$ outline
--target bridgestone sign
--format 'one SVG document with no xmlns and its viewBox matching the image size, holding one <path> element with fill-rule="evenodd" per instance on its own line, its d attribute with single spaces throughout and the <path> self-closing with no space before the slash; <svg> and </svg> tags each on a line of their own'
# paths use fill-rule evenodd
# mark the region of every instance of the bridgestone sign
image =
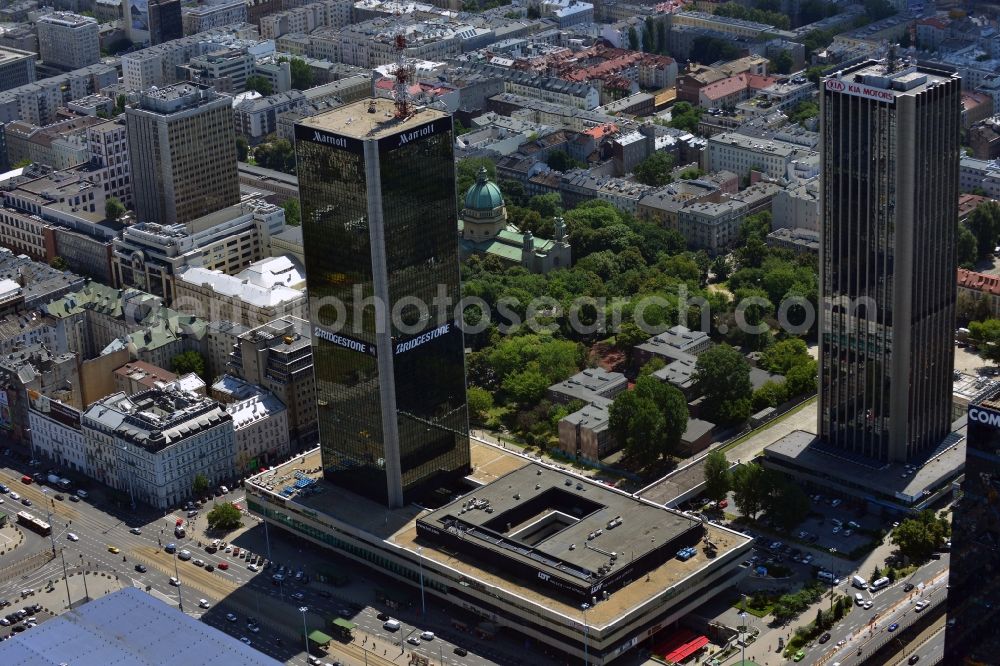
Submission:
<svg viewBox="0 0 1000 666">
<path fill-rule="evenodd" d="M 847 81 L 836 79 L 828 79 L 825 84 L 826 90 L 838 93 L 847 94 L 873 100 L 894 104 L 895 98 L 893 91 Z"/>
<path fill-rule="evenodd" d="M 1000 413 L 979 407 L 971 407 L 968 412 L 968 416 L 969 420 L 984 424 L 996 428 L 1000 428 Z"/>
</svg>

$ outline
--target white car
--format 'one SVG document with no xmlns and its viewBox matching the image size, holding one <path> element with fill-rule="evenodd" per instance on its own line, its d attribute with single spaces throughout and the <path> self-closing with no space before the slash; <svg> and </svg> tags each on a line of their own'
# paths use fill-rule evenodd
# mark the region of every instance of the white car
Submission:
<svg viewBox="0 0 1000 666">
<path fill-rule="evenodd" d="M 174 577 L 170 577 L 169 581 L 170 585 L 177 587 L 181 586 L 180 585 L 180 582 L 178 578 Z"/>
<path fill-rule="evenodd" d="M 425 631 L 421 633 L 420 638 L 425 641 L 430 641 L 434 640 L 435 636 L 434 632 L 429 631 Z"/>
<path fill-rule="evenodd" d="M 240 637 L 240 641 L 247 645 L 247 646 L 251 646 L 251 642 L 247 637 L 243 636 L 244 637 Z"/>
<path fill-rule="evenodd" d="M 863 605 L 863 608 L 867 610 L 872 608 L 873 604 L 874 603 L 870 600 L 866 600 Z"/>
<path fill-rule="evenodd" d="M 259 567 L 255 564 L 250 564 L 247 566 L 248 570 L 255 572 L 259 571 Z"/>
<path fill-rule="evenodd" d="M 200 599 L 198 603 L 199 607 L 200 608 L 204 609 L 208 609 L 210 606 L 210 602 L 206 599 Z"/>
<path fill-rule="evenodd" d="M 247 625 L 247 629 L 253 633 L 258 633 L 260 630 L 258 625 L 252 623 L 248 623 Z"/>
<path fill-rule="evenodd" d="M 415 646 L 419 646 L 421 643 L 420 639 L 414 636 L 411 636 L 406 639 L 406 642 L 410 644 Z"/>
<path fill-rule="evenodd" d="M 11 500 L 17 501 L 21 499 L 21 496 L 16 492 L 11 491 L 9 495 Z"/>
<path fill-rule="evenodd" d="M 920 600 L 915 606 L 915 612 L 921 612 L 930 605 L 930 601 L 926 600 Z"/>
<path fill-rule="evenodd" d="M 290 596 L 293 598 L 300 601 L 304 599 L 304 594 L 301 592 L 296 592 Z"/>
<path fill-rule="evenodd" d="M 228 613 L 226 616 L 226 620 L 230 622 L 235 622 L 237 621 L 237 617 L 236 615 L 232 613 Z"/>
<path fill-rule="evenodd" d="M 75 533 L 69 532 L 71 533 L 67 533 L 66 538 L 70 541 L 74 542 L 79 541 L 79 537 Z"/>
</svg>

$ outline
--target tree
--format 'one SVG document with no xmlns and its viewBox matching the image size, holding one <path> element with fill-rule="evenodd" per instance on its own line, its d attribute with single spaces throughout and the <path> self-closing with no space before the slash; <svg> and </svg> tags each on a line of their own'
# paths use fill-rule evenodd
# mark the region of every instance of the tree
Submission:
<svg viewBox="0 0 1000 666">
<path fill-rule="evenodd" d="M 503 382 L 501 387 L 505 394 L 513 401 L 522 406 L 530 405 L 541 400 L 551 382 L 538 370 L 529 369 L 509 375 Z"/>
<path fill-rule="evenodd" d="M 171 361 L 171 368 L 173 372 L 179 375 L 183 375 L 193 372 L 204 379 L 206 369 L 204 357 L 197 351 L 191 350 L 175 355 Z"/>
<path fill-rule="evenodd" d="M 245 85 L 245 90 L 256 92 L 263 96 L 270 96 L 273 92 L 273 87 L 269 79 L 260 75 L 252 75 L 247 78 Z"/>
<path fill-rule="evenodd" d="M 705 489 L 703 494 L 711 500 L 718 501 L 724 499 L 731 488 L 732 482 L 730 471 L 730 464 L 723 452 L 716 449 L 707 455 L 704 465 Z"/>
<path fill-rule="evenodd" d="M 664 186 L 672 181 L 671 171 L 674 165 L 674 158 L 669 154 L 663 151 L 656 151 L 635 167 L 633 173 L 636 180 L 641 183 L 652 186 Z"/>
<path fill-rule="evenodd" d="M 765 469 L 756 463 L 750 462 L 737 467 L 732 473 L 732 487 L 735 504 L 742 514 L 755 520 L 758 513 L 762 510 L 766 492 L 765 479 Z"/>
<path fill-rule="evenodd" d="M 288 199 L 282 204 L 285 214 L 285 218 L 286 224 L 293 226 L 300 226 L 301 222 L 301 214 L 299 200 L 293 197 Z"/>
<path fill-rule="evenodd" d="M 774 58 L 769 62 L 775 71 L 781 74 L 786 74 L 790 73 L 794 65 L 794 61 L 791 55 L 788 51 L 783 50 Z"/>
<path fill-rule="evenodd" d="M 983 321 L 974 321 L 969 323 L 969 336 L 971 340 L 975 342 L 982 357 L 993 362 L 1000 364 L 1000 320 L 991 318 Z"/>
<path fill-rule="evenodd" d="M 674 128 L 684 130 L 692 133 L 697 131 L 701 116 L 704 110 L 700 107 L 691 105 L 690 103 L 681 101 L 674 104 L 671 110 L 671 120 L 669 125 Z"/>
<path fill-rule="evenodd" d="M 68 269 L 68 265 L 64 258 L 59 256 L 55 256 L 49 263 L 50 267 L 59 270 L 63 271 Z"/>
<path fill-rule="evenodd" d="M 722 255 L 716 257 L 711 265 L 711 271 L 714 275 L 717 282 L 723 282 L 728 279 L 730 272 L 730 265 L 726 256 Z"/>
<path fill-rule="evenodd" d="M 819 108 L 818 103 L 811 100 L 802 100 L 792 111 L 789 117 L 791 122 L 805 126 L 806 121 L 819 116 Z"/>
<path fill-rule="evenodd" d="M 708 64 L 722 60 L 732 60 L 740 56 L 740 49 L 732 41 L 717 37 L 703 35 L 695 38 L 689 56 L 689 60 L 699 63 Z"/>
<path fill-rule="evenodd" d="M 651 464 L 675 451 L 687 427 L 688 413 L 686 400 L 680 390 L 651 376 L 637 378 L 635 387 L 616 396 L 609 409 L 609 428 L 624 445 L 627 452 L 643 465 Z"/>
<path fill-rule="evenodd" d="M 771 500 L 767 512 L 775 524 L 786 530 L 791 530 L 808 517 L 810 506 L 810 498 L 799 485 L 782 477 L 777 473 L 771 472 L 769 488 Z"/>
<path fill-rule="evenodd" d="M 494 405 L 493 397 L 491 393 L 485 389 L 470 385 L 467 389 L 467 401 L 470 419 L 478 423 L 485 422 L 487 414 Z"/>
<path fill-rule="evenodd" d="M 296 156 L 292 145 L 287 139 L 278 139 L 259 145 L 254 152 L 255 161 L 261 167 L 275 170 L 290 174 L 294 174 L 296 170 Z"/>
<path fill-rule="evenodd" d="M 538 213 L 542 219 L 550 219 L 560 214 L 562 210 L 562 200 L 559 193 L 554 192 L 545 194 L 531 196 L 526 207 Z"/>
<path fill-rule="evenodd" d="M 799 338 L 791 338 L 777 342 L 763 352 L 759 364 L 771 372 L 784 375 L 792 368 L 811 359 L 805 341 Z"/>
<path fill-rule="evenodd" d="M 291 88 L 298 90 L 306 90 L 312 86 L 312 71 L 308 64 L 300 58 L 293 57 L 290 61 L 291 79 Z"/>
<path fill-rule="evenodd" d="M 816 617 L 814 621 L 815 628 L 819 631 L 823 631 L 825 625 L 822 608 L 818 608 Z"/>
<path fill-rule="evenodd" d="M 125 94 L 119 94 L 116 98 L 116 103 L 114 111 L 114 115 L 119 115 L 124 112 L 128 99 Z"/>
<path fill-rule="evenodd" d="M 980 259 L 992 253 L 1000 236 L 1000 203 L 993 201 L 987 201 L 976 207 L 969 216 L 967 223 L 968 228 L 975 237 L 977 242 L 977 252 Z"/>
<path fill-rule="evenodd" d="M 576 168 L 582 168 L 586 165 L 572 157 L 564 151 L 557 150 L 550 153 L 545 163 L 552 169 L 562 172 L 566 172 Z"/>
<path fill-rule="evenodd" d="M 638 35 L 636 31 L 634 26 L 630 26 L 628 32 L 628 37 L 629 49 L 634 51 L 638 51 L 640 47 Z"/>
<path fill-rule="evenodd" d="M 456 170 L 457 194 L 461 202 L 467 191 L 476 181 L 480 169 L 485 168 L 489 179 L 495 181 L 496 179 L 496 167 L 494 161 L 486 157 L 471 157 L 456 161 Z"/>
<path fill-rule="evenodd" d="M 755 413 L 763 409 L 770 407 L 775 407 L 785 401 L 785 391 L 782 383 L 767 381 L 759 388 L 753 391 L 751 402 L 751 410 Z"/>
<path fill-rule="evenodd" d="M 242 524 L 242 513 L 232 503 L 226 502 L 220 504 L 216 504 L 208 514 L 207 519 L 209 529 L 214 530 L 230 531 L 239 528 Z"/>
<path fill-rule="evenodd" d="M 971 269 L 974 265 L 977 259 L 978 245 L 977 239 L 967 226 L 960 224 L 958 228 L 956 258 L 960 267 Z"/>
<path fill-rule="evenodd" d="M 249 155 L 249 145 L 246 139 L 239 135 L 236 139 L 237 160 L 241 162 L 247 162 Z"/>
<path fill-rule="evenodd" d="M 107 220 L 116 221 L 125 213 L 126 209 L 125 207 L 119 199 L 115 197 L 109 197 L 105 203 L 105 217 Z"/>
<path fill-rule="evenodd" d="M 886 0 L 864 0 L 864 7 L 866 15 L 870 22 L 875 22 L 896 14 L 897 10 Z"/>
<path fill-rule="evenodd" d="M 896 546 L 902 555 L 912 561 L 920 562 L 926 560 L 937 549 L 941 547 L 950 534 L 950 525 L 946 517 L 935 515 L 933 511 L 924 510 L 915 518 L 909 518 L 901 522 L 892 532 L 891 543 Z"/>
<path fill-rule="evenodd" d="M 749 378 L 750 372 L 749 364 L 740 352 L 728 344 L 718 344 L 698 356 L 693 378 L 696 392 L 704 397 L 704 408 L 711 420 L 726 425 L 742 422 L 749 417 L 752 386 Z"/>
<path fill-rule="evenodd" d="M 755 238 L 763 242 L 766 240 L 768 234 L 772 232 L 773 218 L 770 211 L 763 211 L 752 215 L 745 218 L 740 227 L 740 242 L 745 244 L 750 238 Z"/>
<path fill-rule="evenodd" d="M 204 475 L 199 473 L 195 478 L 192 485 L 192 488 L 195 495 L 202 495 L 209 489 L 209 481 Z"/>
<path fill-rule="evenodd" d="M 976 296 L 965 291 L 958 292 L 956 303 L 956 319 L 963 323 L 988 319 L 990 316 L 989 298 L 982 296 Z"/>
</svg>

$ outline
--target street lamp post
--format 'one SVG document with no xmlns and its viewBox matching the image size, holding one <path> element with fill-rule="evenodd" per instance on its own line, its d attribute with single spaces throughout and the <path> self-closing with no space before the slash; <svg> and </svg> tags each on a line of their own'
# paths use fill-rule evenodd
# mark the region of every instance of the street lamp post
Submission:
<svg viewBox="0 0 1000 666">
<path fill-rule="evenodd" d="M 304 606 L 300 606 L 299 610 L 302 615 L 303 623 L 303 627 L 305 643 L 305 649 L 307 657 L 310 653 L 309 648 L 308 636 L 306 620 L 306 612 L 308 611 L 308 607 Z"/>
<path fill-rule="evenodd" d="M 583 613 L 584 625 L 584 666 L 589 666 L 589 627 L 587 619 L 587 612 L 588 604 L 584 603 L 581 607 Z"/>
<path fill-rule="evenodd" d="M 181 581 L 179 577 L 177 562 L 177 555 L 175 550 L 174 556 L 175 576 L 177 581 L 177 585 L 178 603 L 179 609 L 183 614 L 183 608 L 181 586 Z"/>
<path fill-rule="evenodd" d="M 422 547 L 418 547 L 416 550 L 418 555 L 418 563 L 420 575 L 420 581 L 421 603 L 422 615 L 426 615 L 425 593 L 424 586 L 424 582 L 422 564 Z"/>
</svg>

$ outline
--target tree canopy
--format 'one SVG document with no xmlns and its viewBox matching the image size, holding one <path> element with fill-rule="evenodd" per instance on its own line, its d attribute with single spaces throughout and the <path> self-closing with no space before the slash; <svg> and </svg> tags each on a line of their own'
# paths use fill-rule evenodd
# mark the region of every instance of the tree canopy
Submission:
<svg viewBox="0 0 1000 666">
<path fill-rule="evenodd" d="M 693 133 L 697 131 L 698 126 L 701 116 L 704 111 L 701 107 L 694 106 L 687 102 L 681 101 L 674 104 L 671 110 L 671 115 L 670 126 L 674 128 L 684 130 Z"/>
<path fill-rule="evenodd" d="M 105 217 L 107 220 L 116 221 L 125 213 L 126 208 L 122 202 L 116 197 L 109 197 L 105 203 Z"/>
<path fill-rule="evenodd" d="M 171 361 L 171 371 L 179 375 L 184 375 L 192 372 L 205 379 L 206 366 L 204 357 L 197 351 L 191 350 L 175 355 Z"/>
<path fill-rule="evenodd" d="M 616 396 L 609 410 L 609 428 L 624 445 L 627 452 L 645 466 L 675 452 L 687 427 L 688 413 L 686 401 L 679 389 L 650 376 L 639 377 L 633 390 L 625 391 Z"/>
<path fill-rule="evenodd" d="M 981 321 L 976 321 L 970 322 L 968 327 L 970 332 L 969 337 L 978 346 L 980 355 L 987 360 L 1000 364 L 1000 320 L 992 318 Z"/>
<path fill-rule="evenodd" d="M 967 227 L 977 241 L 977 256 L 982 258 L 992 254 L 1000 238 L 1000 203 L 993 201 L 987 201 L 978 205 L 967 218 Z"/>
<path fill-rule="evenodd" d="M 712 347 L 698 356 L 693 377 L 696 391 L 704 396 L 704 409 L 710 420 L 720 424 L 733 424 L 746 420 L 750 414 L 750 402 L 752 387 L 749 377 L 751 367 L 739 351 L 727 344 L 720 344 Z"/>
<path fill-rule="evenodd" d="M 230 531 L 236 529 L 242 525 L 242 515 L 239 509 L 228 502 L 217 504 L 207 514 L 208 527 L 213 530 Z"/>
<path fill-rule="evenodd" d="M 245 88 L 248 91 L 254 91 L 264 96 L 270 96 L 273 92 L 273 87 L 269 79 L 260 75 L 251 75 L 246 79 Z"/>
<path fill-rule="evenodd" d="M 704 465 L 705 488 L 703 494 L 711 500 L 716 501 L 724 499 L 731 488 L 732 480 L 730 469 L 730 464 L 723 452 L 719 450 L 713 450 L 706 458 Z"/>
<path fill-rule="evenodd" d="M 285 221 L 287 225 L 294 226 L 300 226 L 301 222 L 301 213 L 299 201 L 297 198 L 293 197 L 282 203 L 282 207 L 285 213 Z"/>
<path fill-rule="evenodd" d="M 656 151 L 636 166 L 633 171 L 633 175 L 638 182 L 652 186 L 663 186 L 669 184 L 672 180 L 671 171 L 674 166 L 674 158 L 668 153 L 664 151 Z"/>
<path fill-rule="evenodd" d="M 902 555 L 913 561 L 921 562 L 929 558 L 934 551 L 942 546 L 949 537 L 951 532 L 947 517 L 937 516 L 932 510 L 924 510 L 917 517 L 904 520 L 891 532 L 891 543 L 897 547 Z"/>
</svg>

